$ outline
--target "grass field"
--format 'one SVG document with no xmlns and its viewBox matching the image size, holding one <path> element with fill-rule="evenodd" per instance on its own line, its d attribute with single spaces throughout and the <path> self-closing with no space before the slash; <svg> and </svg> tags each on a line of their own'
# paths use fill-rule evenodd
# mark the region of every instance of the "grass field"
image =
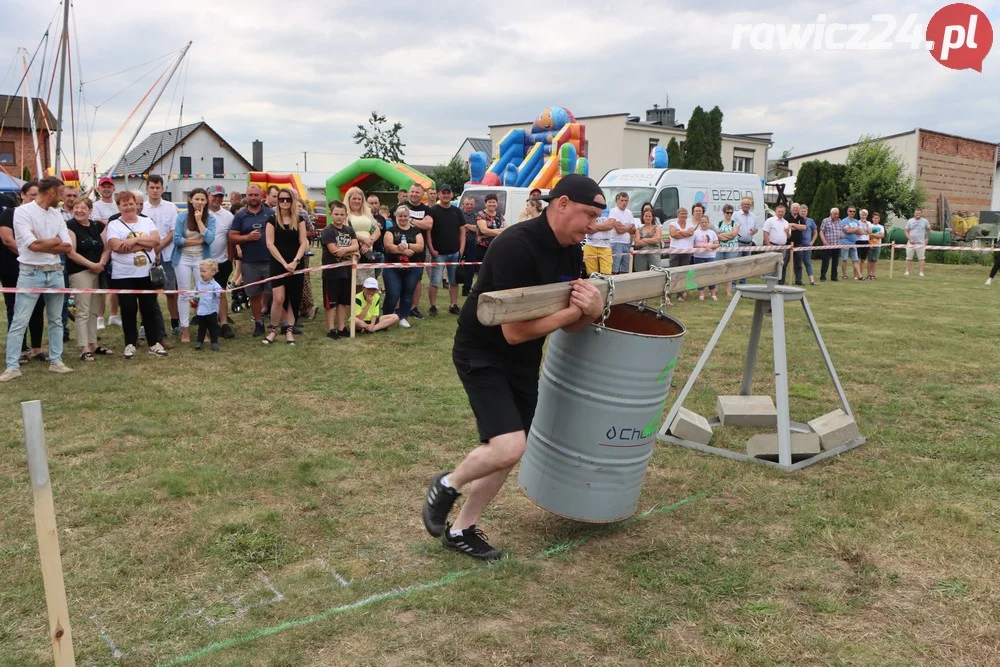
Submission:
<svg viewBox="0 0 1000 667">
<path fill-rule="evenodd" d="M 810 301 L 868 444 L 792 475 L 663 445 L 656 449 L 642 494 L 638 518 L 603 530 L 570 522 L 538 509 L 511 483 L 487 513 L 484 531 L 512 557 L 491 567 L 445 551 L 424 532 L 418 513 L 430 474 L 455 464 L 475 442 L 475 424 L 449 358 L 455 318 L 447 315 L 355 342 L 327 340 L 317 319 L 295 347 L 266 347 L 248 336 L 247 315 L 238 316 L 240 337 L 218 353 L 177 350 L 166 359 L 102 360 L 63 378 L 37 365 L 1 390 L 0 474 L 0 665 L 52 664 L 18 402 L 41 398 L 78 665 L 617 665 L 1000 665 L 1000 505 L 1000 371 L 998 343 L 1000 292 L 984 289 L 982 267 L 930 266 L 927 278 L 828 283 L 809 291 Z M 837 406 L 822 363 L 800 311 L 787 318 L 793 419 L 804 422 Z M 686 406 L 712 415 L 716 393 L 737 393 L 751 309 L 741 307 Z M 674 399 L 726 306 L 688 301 L 671 311 L 688 329 L 670 393 Z M 756 384 L 757 391 L 773 390 L 769 333 L 764 334 Z M 736 447 L 747 432 L 717 435 L 721 444 Z M 120 330 L 104 332 L 120 352 Z"/>
</svg>

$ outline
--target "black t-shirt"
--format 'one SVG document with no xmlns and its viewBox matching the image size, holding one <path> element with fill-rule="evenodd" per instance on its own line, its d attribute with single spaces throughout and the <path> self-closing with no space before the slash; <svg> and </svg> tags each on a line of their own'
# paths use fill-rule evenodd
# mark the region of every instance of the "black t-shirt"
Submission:
<svg viewBox="0 0 1000 667">
<path fill-rule="evenodd" d="M 379 237 L 372 246 L 373 253 L 382 253 L 384 256 L 385 251 L 384 242 L 384 235 L 386 228 L 386 219 L 380 214 L 375 213 L 373 216 L 378 227 L 379 231 Z"/>
<path fill-rule="evenodd" d="M 320 239 L 322 246 L 322 260 L 324 265 L 342 262 L 350 259 L 345 257 L 337 258 L 328 250 L 328 244 L 333 244 L 339 248 L 349 247 L 353 240 L 357 238 L 355 230 L 348 224 L 343 225 L 338 229 L 334 224 L 329 224 L 323 229 Z M 351 270 L 349 266 L 329 270 L 330 276 L 334 278 L 350 278 Z"/>
<path fill-rule="evenodd" d="M 511 346 L 504 337 L 501 326 L 485 326 L 476 318 L 479 294 L 492 291 L 569 281 L 576 279 L 581 275 L 583 261 L 581 245 L 575 244 L 565 247 L 559 244 L 543 212 L 539 217 L 518 224 L 506 230 L 491 243 L 479 272 L 479 278 L 461 310 L 453 350 L 454 356 L 461 359 L 482 359 L 499 364 L 512 375 L 537 378 L 542 356 L 544 337 Z"/>
<path fill-rule="evenodd" d="M 104 250 L 104 243 L 101 237 L 105 224 L 97 220 L 91 220 L 89 225 L 85 227 L 73 218 L 67 224 L 67 228 L 76 236 L 76 252 L 91 262 L 98 263 Z M 73 274 L 88 270 L 83 266 L 78 264 L 67 257 L 66 262 L 66 269 L 68 274 Z"/>
<path fill-rule="evenodd" d="M 409 245 L 413 246 L 421 235 L 421 230 L 411 225 L 408 229 L 403 230 L 398 226 L 394 226 L 385 232 L 392 237 L 393 245 L 399 245 L 404 237 Z M 423 261 L 421 254 L 414 254 L 411 258 L 404 255 L 397 255 L 390 253 L 387 247 L 386 252 L 386 261 L 392 263 L 400 263 L 419 262 Z"/>
<path fill-rule="evenodd" d="M 789 241 L 796 247 L 799 247 L 805 244 L 804 230 L 790 229 Z M 805 224 L 805 219 L 800 216 L 791 216 L 788 221 L 792 224 Z"/>
<path fill-rule="evenodd" d="M 460 209 L 451 205 L 447 206 L 437 205 L 430 211 L 434 222 L 431 235 L 434 250 L 441 254 L 453 254 L 459 252 L 461 234 L 463 233 L 464 217 Z"/>
<path fill-rule="evenodd" d="M 412 204 L 408 201 L 403 203 L 409 208 L 411 224 L 415 221 L 422 221 L 424 217 L 429 215 L 433 218 L 430 207 L 422 203 L 417 205 Z M 425 255 L 422 253 L 412 257 L 409 261 L 416 262 L 423 262 Z M 424 238 L 424 247 L 426 253 L 427 245 L 427 234 L 422 230 L 417 230 Z M 393 213 L 393 221 L 395 226 L 395 213 Z"/>
<path fill-rule="evenodd" d="M 0 277 L 2 277 L 3 284 L 9 286 L 15 286 L 19 275 L 19 269 L 17 256 L 11 252 L 3 243 L 0 243 Z M 5 227 L 11 230 L 13 235 L 13 221 L 15 208 L 11 207 L 0 212 L 0 227 Z"/>
<path fill-rule="evenodd" d="M 285 262 L 290 262 L 294 259 L 300 245 L 298 229 L 294 229 L 289 226 L 286 228 L 278 224 L 273 213 L 267 220 L 266 224 L 274 227 L 274 235 L 273 242 L 275 247 Z M 269 257 L 272 264 L 277 264 L 277 262 L 273 257 Z M 300 221 L 298 225 L 303 225 L 306 223 Z M 243 252 L 246 253 L 246 247 Z"/>
</svg>

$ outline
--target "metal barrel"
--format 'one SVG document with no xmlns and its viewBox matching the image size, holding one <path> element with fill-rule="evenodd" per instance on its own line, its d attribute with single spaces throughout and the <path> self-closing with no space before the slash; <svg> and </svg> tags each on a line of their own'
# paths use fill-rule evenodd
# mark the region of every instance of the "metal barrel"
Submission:
<svg viewBox="0 0 1000 667">
<path fill-rule="evenodd" d="M 634 514 L 666 401 L 671 377 L 686 329 L 671 317 L 658 317 L 656 311 L 627 304 L 614 306 L 603 328 L 595 325 L 577 333 L 556 332 L 550 337 L 543 365 L 536 411 L 527 439 L 527 448 L 520 465 L 519 484 L 531 501 L 558 515 L 581 522 L 610 523 Z"/>
</svg>

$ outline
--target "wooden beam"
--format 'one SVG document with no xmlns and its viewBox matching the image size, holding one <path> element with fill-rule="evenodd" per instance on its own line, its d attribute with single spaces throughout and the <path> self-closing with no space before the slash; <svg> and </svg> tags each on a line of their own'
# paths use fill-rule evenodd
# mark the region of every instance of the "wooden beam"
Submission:
<svg viewBox="0 0 1000 667">
<path fill-rule="evenodd" d="M 669 292 L 674 293 L 742 279 L 777 273 L 781 257 L 779 252 L 761 252 L 750 256 L 670 269 L 666 273 L 653 270 L 614 276 L 615 296 L 612 305 L 662 297 L 666 278 L 670 281 Z M 554 283 L 485 293 L 479 296 L 477 314 L 480 323 L 489 326 L 534 319 L 555 313 L 567 306 L 571 289 L 569 283 Z M 606 300 L 608 292 L 608 283 L 604 278 L 590 278 L 591 282 L 599 289 Z"/>
<path fill-rule="evenodd" d="M 50 637 L 55 667 L 74 667 L 75 661 L 56 522 L 45 444 L 40 400 L 21 402 L 29 470 L 34 499 L 34 511 L 44 590 L 49 617 Z"/>
</svg>

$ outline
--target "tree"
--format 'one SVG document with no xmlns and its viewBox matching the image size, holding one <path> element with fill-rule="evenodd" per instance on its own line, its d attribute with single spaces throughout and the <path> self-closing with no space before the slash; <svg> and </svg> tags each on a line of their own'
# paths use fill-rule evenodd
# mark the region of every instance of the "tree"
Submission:
<svg viewBox="0 0 1000 667">
<path fill-rule="evenodd" d="M 714 149 L 711 133 L 711 122 L 707 113 L 698 105 L 693 111 L 686 129 L 686 137 L 684 147 L 683 165 L 685 169 L 712 170 L 715 163 L 712 153 Z"/>
<path fill-rule="evenodd" d="M 443 182 L 455 189 L 455 196 L 459 195 L 462 191 L 462 187 L 470 178 L 470 174 L 467 162 L 456 156 L 447 164 L 436 166 L 428 175 L 439 187 Z"/>
<path fill-rule="evenodd" d="M 403 149 L 405 145 L 401 140 L 399 134 L 403 127 L 401 123 L 395 122 L 389 130 L 382 126 L 387 122 L 387 117 L 373 110 L 366 126 L 362 124 L 357 125 L 357 130 L 353 137 L 355 143 L 363 147 L 362 158 L 378 158 L 390 162 L 402 162 L 404 155 Z"/>
<path fill-rule="evenodd" d="M 834 180 L 835 202 L 845 202 L 848 198 L 848 192 L 846 174 L 846 166 L 841 164 L 833 164 L 827 161 L 813 160 L 803 163 L 799 168 L 796 178 L 794 200 L 808 203 L 814 199 L 820 185 L 831 179 Z"/>
<path fill-rule="evenodd" d="M 911 216 L 914 210 L 922 205 L 926 196 L 924 188 L 915 182 L 914 176 L 910 174 L 902 157 L 889 145 L 879 138 L 865 134 L 850 151 L 846 161 L 846 179 L 848 187 L 848 201 L 858 206 L 869 209 L 872 213 L 879 212 L 885 217 L 887 212 L 903 218 Z"/>
<path fill-rule="evenodd" d="M 833 179 L 829 178 L 818 187 L 809 209 L 812 218 L 819 224 L 824 218 L 828 217 L 831 209 L 838 204 L 836 191 L 837 187 Z M 796 194 L 798 194 L 798 186 L 796 181 Z"/>
<path fill-rule="evenodd" d="M 711 154 L 712 160 L 711 170 L 716 171 L 724 171 L 725 168 L 722 159 L 722 127 L 723 113 L 717 105 L 707 114 L 712 150 Z"/>
<path fill-rule="evenodd" d="M 668 159 L 668 167 L 673 168 L 683 168 L 683 153 L 680 145 L 674 136 L 669 141 L 666 148 Z"/>
<path fill-rule="evenodd" d="M 28 166 L 23 166 L 21 180 L 28 181 L 32 180 L 31 172 Z"/>
</svg>

